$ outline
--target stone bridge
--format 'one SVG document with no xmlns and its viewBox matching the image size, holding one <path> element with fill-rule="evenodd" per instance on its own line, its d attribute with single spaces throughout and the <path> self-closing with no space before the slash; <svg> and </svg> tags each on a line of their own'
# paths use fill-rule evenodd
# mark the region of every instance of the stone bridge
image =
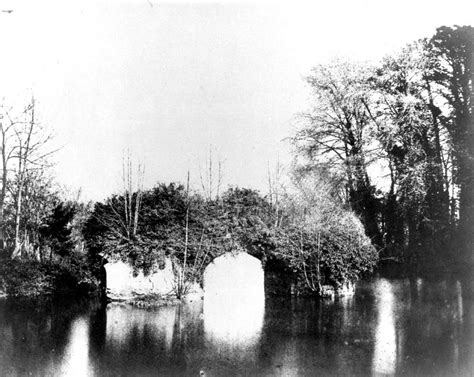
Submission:
<svg viewBox="0 0 474 377">
<path fill-rule="evenodd" d="M 264 291 L 264 272 L 260 260 L 244 252 L 238 253 L 227 253 L 215 258 L 204 270 L 203 284 L 204 292 L 195 284 L 191 290 L 191 296 L 204 294 L 207 298 L 227 296 L 237 298 L 236 296 L 263 295 Z M 175 277 L 171 261 L 168 257 L 162 270 L 158 269 L 146 276 L 141 271 L 135 276 L 132 265 L 119 261 L 105 264 L 107 296 L 115 300 L 128 300 L 138 295 L 152 294 L 165 295 L 170 294 L 174 291 Z"/>
</svg>

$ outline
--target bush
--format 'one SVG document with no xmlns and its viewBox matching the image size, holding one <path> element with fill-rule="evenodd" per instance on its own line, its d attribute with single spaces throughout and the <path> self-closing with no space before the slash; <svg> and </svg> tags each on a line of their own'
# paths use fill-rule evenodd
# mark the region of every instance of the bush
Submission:
<svg viewBox="0 0 474 377">
<path fill-rule="evenodd" d="M 344 209 L 342 204 L 332 193 L 331 185 L 320 178 L 300 178 L 289 196 L 282 195 L 277 211 L 269 201 L 256 191 L 234 187 L 224 192 L 220 199 L 206 200 L 196 194 L 188 195 L 182 185 L 159 185 L 155 188 L 144 192 L 137 231 L 133 237 L 123 231 L 120 224 L 124 223 L 124 213 L 115 210 L 113 199 L 122 204 L 120 197 L 109 198 L 105 203 L 97 203 L 85 229 L 85 237 L 91 258 L 103 257 L 110 261 L 121 260 L 133 266 L 136 272 L 141 271 L 147 274 L 157 265 L 162 265 L 166 256 L 171 257 L 176 268 L 184 273 L 180 281 L 200 281 L 204 267 L 214 258 L 226 252 L 242 249 L 273 266 L 278 266 L 279 272 L 293 278 L 301 287 L 300 291 L 308 290 L 318 294 L 321 284 L 337 286 L 349 281 L 353 282 L 372 269 L 378 260 L 378 254 L 368 238 L 360 221 L 351 211 Z"/>
<path fill-rule="evenodd" d="M 293 275 L 293 281 L 298 293 L 320 293 L 322 285 L 330 285 L 336 288 L 347 282 L 354 282 L 366 274 L 372 272 L 378 261 L 378 253 L 368 237 L 360 220 L 352 211 L 345 209 L 342 203 L 335 195 L 331 194 L 331 185 L 319 176 L 303 176 L 295 180 L 293 191 L 285 203 L 286 220 L 278 233 L 272 230 L 274 247 L 270 247 L 270 257 L 276 260 L 273 265 L 286 265 Z M 271 238 L 266 237 L 264 241 L 258 241 L 266 245 Z"/>
<path fill-rule="evenodd" d="M 51 277 L 46 272 L 43 264 L 35 261 L 25 261 L 11 260 L 1 264 L 0 269 L 0 290 L 8 295 L 33 296 L 52 293 L 53 289 L 53 285 Z"/>
<path fill-rule="evenodd" d="M 41 262 L 33 260 L 11 260 L 4 262 L 0 265 L 0 291 L 8 295 L 17 296 L 35 296 L 70 292 L 81 293 L 88 293 L 96 291 L 99 286 L 99 280 L 92 275 L 85 259 L 81 256 L 74 255 L 70 257 L 61 259 L 59 262 Z"/>
</svg>

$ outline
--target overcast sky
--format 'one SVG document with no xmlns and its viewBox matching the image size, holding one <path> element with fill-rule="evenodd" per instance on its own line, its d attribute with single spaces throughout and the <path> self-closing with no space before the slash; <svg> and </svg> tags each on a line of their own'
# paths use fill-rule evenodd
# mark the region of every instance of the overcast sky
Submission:
<svg viewBox="0 0 474 377">
<path fill-rule="evenodd" d="M 214 155 L 224 160 L 225 183 L 266 190 L 267 168 L 278 160 L 289 162 L 289 145 L 283 139 L 292 134 L 295 114 L 308 108 L 309 94 L 302 78 L 309 73 L 311 67 L 337 54 L 364 60 L 377 59 L 416 39 L 431 36 L 439 25 L 474 24 L 474 7 L 471 0 L 431 1 L 404 0 L 400 1 L 360 0 L 283 3 L 273 2 L 168 2 L 149 0 L 94 2 L 0 1 L 0 9 L 14 12 L 0 12 L 0 95 L 8 100 L 26 98 L 33 92 L 38 102 L 41 120 L 56 132 L 56 144 L 64 146 L 57 154 L 56 176 L 59 182 L 73 189 L 82 188 L 85 199 L 100 199 L 119 189 L 122 156 L 127 149 L 146 167 L 145 185 L 149 187 L 157 182 L 184 181 L 189 168 L 196 187 L 210 144 L 215 150 Z"/>
</svg>

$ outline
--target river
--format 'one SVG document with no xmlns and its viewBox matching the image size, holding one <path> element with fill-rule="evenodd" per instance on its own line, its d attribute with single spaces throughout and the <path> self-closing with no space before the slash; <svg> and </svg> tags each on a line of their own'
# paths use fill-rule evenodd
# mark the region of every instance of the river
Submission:
<svg viewBox="0 0 474 377">
<path fill-rule="evenodd" d="M 40 304 L 16 299 L 0 300 L 0 376 L 212 376 L 336 376 L 345 375 L 370 376 L 472 376 L 474 369 L 474 300 L 463 295 L 463 285 L 453 278 L 430 281 L 423 279 L 375 279 L 358 283 L 355 295 L 331 301 L 302 298 L 268 297 L 260 302 L 242 304 L 236 300 L 224 304 L 199 300 L 178 306 L 169 306 L 152 309 L 142 309 L 116 304 L 102 305 L 94 300 L 70 300 L 50 301 Z"/>
</svg>

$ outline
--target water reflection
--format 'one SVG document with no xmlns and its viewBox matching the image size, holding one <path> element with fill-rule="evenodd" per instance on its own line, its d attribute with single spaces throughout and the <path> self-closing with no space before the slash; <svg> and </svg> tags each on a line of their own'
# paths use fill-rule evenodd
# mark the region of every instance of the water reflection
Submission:
<svg viewBox="0 0 474 377">
<path fill-rule="evenodd" d="M 42 301 L 10 300 L 0 300 L 0 376 L 53 376 L 72 375 L 85 376 L 92 375 L 88 354 L 89 350 L 88 321 L 89 310 L 95 305 L 93 301 L 65 300 L 58 302 Z"/>
<path fill-rule="evenodd" d="M 198 376 L 201 370 L 208 376 L 278 376 L 395 375 L 463 376 L 472 374 L 473 365 L 474 324 L 473 299 L 466 297 L 463 282 L 453 279 L 441 281 L 376 279 L 359 285 L 354 296 L 333 301 L 281 298 L 269 298 L 246 303 L 238 300 L 198 301 L 193 303 L 147 310 L 117 305 L 104 306 L 93 302 L 62 302 L 26 304 L 15 301 L 0 301 L 0 376 L 8 376 Z"/>
<path fill-rule="evenodd" d="M 93 372 L 89 360 L 89 333 L 88 335 L 89 323 L 88 318 L 80 317 L 73 322 L 71 328 L 69 336 L 69 342 L 67 346 L 63 357 L 61 361 L 59 373 L 61 376 L 74 377 L 86 377 L 93 376 Z"/>
<path fill-rule="evenodd" d="M 197 361 L 202 348 L 202 301 L 176 306 L 166 306 L 153 309 L 140 309 L 125 305 L 112 304 L 107 307 L 105 332 L 102 339 L 96 339 L 95 346 L 101 348 L 93 351 L 96 356 L 95 367 L 97 376 L 116 376 L 155 375 L 160 373 L 164 375 L 184 375 L 191 371 L 197 375 L 200 366 Z"/>
<path fill-rule="evenodd" d="M 150 310 L 135 310 L 129 306 L 123 305 L 109 305 L 106 312 L 107 317 L 106 328 L 106 343 L 115 348 L 125 347 L 134 338 L 143 339 L 148 336 L 159 342 L 163 349 L 169 352 L 172 346 L 172 340 L 176 314 L 176 306 L 165 306 L 152 311 Z"/>
<path fill-rule="evenodd" d="M 206 339 L 210 341 L 218 343 L 221 348 L 225 346 L 243 348 L 252 347 L 258 343 L 263 324 L 265 301 L 263 291 L 261 295 L 253 295 L 247 296 L 243 295 L 233 296 L 206 296 L 204 302 L 204 326 Z"/>
<path fill-rule="evenodd" d="M 259 344 L 262 330 L 264 315 L 264 294 L 259 296 L 255 295 L 246 296 L 240 294 L 238 297 L 226 296 L 206 296 L 204 300 L 204 308 L 203 312 L 204 324 L 204 333 L 207 352 L 214 357 L 225 355 L 229 363 L 238 365 L 237 369 L 248 366 L 257 361 Z M 230 373 L 226 369 L 225 373 Z M 210 373 L 207 375 L 215 375 Z"/>
<path fill-rule="evenodd" d="M 260 261 L 244 252 L 236 255 L 224 255 L 217 258 L 206 268 L 204 275 L 204 286 L 205 290 L 203 314 L 204 322 L 204 336 L 207 352 L 217 358 L 224 354 L 227 358 L 226 363 L 233 366 L 222 369 L 218 372 L 208 370 L 208 375 L 219 375 L 231 373 L 240 373 L 239 370 L 246 370 L 257 362 L 259 344 L 263 325 L 265 306 L 264 283 L 264 272 Z M 211 367 L 215 370 L 216 364 L 210 359 L 207 368 Z"/>
<path fill-rule="evenodd" d="M 385 279 L 380 279 L 375 284 L 375 294 L 377 298 L 376 304 L 378 315 L 375 337 L 375 346 L 373 358 L 373 370 L 375 374 L 390 375 L 394 375 L 397 358 L 397 343 L 394 304 L 395 299 L 392 285 Z"/>
</svg>

